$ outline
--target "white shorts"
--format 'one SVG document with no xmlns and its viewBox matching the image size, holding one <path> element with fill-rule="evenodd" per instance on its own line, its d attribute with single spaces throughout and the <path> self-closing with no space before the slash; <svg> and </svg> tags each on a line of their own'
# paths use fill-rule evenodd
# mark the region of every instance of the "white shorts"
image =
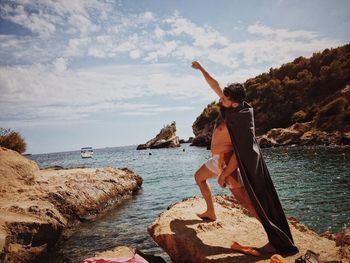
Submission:
<svg viewBox="0 0 350 263">
<path fill-rule="evenodd" d="M 222 173 L 222 169 L 224 169 L 227 165 L 224 161 L 221 169 L 218 164 L 220 156 L 219 154 L 214 154 L 211 158 L 204 163 L 204 164 L 209 170 L 217 175 L 219 175 Z M 242 187 L 244 185 L 243 182 L 239 168 L 237 168 L 237 178 L 235 178 Z"/>
</svg>

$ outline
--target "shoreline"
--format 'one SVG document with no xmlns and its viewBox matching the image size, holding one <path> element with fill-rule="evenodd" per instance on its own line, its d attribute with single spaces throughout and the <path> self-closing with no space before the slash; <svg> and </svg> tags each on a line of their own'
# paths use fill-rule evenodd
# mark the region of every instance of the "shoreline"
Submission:
<svg viewBox="0 0 350 263">
<path fill-rule="evenodd" d="M 15 152 L 4 148 L 0 148 L 0 174 L 2 179 L 0 187 L 0 209 L 1 213 L 0 220 L 0 261 L 8 263 L 33 262 L 59 241 L 68 237 L 72 234 L 78 225 L 85 221 L 94 219 L 117 206 L 123 200 L 129 197 L 142 186 L 142 178 L 128 169 L 102 168 L 48 169 L 39 169 L 38 165 Z"/>
</svg>

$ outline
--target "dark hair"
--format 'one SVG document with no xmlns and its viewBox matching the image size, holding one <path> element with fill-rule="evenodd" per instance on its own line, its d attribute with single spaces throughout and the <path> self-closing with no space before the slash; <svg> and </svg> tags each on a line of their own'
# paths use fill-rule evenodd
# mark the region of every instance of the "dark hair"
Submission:
<svg viewBox="0 0 350 263">
<path fill-rule="evenodd" d="M 246 98 L 246 92 L 245 88 L 242 84 L 238 83 L 232 83 L 223 89 L 223 91 L 224 95 L 230 99 L 230 100 L 238 103 L 242 103 Z"/>
</svg>

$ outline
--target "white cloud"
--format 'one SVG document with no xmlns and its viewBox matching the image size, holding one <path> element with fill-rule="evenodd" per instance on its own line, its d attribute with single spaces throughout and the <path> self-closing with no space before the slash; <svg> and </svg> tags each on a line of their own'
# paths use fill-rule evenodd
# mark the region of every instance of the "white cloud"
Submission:
<svg viewBox="0 0 350 263">
<path fill-rule="evenodd" d="M 53 62 L 54 72 L 61 73 L 65 72 L 67 69 L 67 60 L 61 57 L 62 58 L 58 58 Z"/>
<path fill-rule="evenodd" d="M 4 11 L 0 13 L 2 17 L 25 27 L 42 37 L 20 36 L 2 36 L 0 54 L 5 64 L 38 63 L 48 62 L 58 57 L 74 58 L 79 57 L 111 58 L 116 59 L 123 57 L 146 62 L 162 62 L 170 59 L 190 61 L 194 59 L 211 62 L 232 69 L 239 67 L 250 67 L 263 64 L 271 66 L 279 65 L 301 55 L 308 56 L 317 51 L 342 44 L 338 41 L 322 37 L 319 33 L 302 30 L 293 30 L 273 28 L 259 23 L 246 26 L 248 36 L 244 41 L 231 40 L 222 32 L 206 25 L 198 25 L 176 13 L 168 17 L 160 17 L 151 12 L 131 13 L 121 13 L 117 6 L 112 3 L 101 2 L 96 0 L 82 1 L 60 1 L 44 0 L 39 2 L 19 1 L 14 5 L 2 4 Z M 242 22 L 237 22 L 237 26 L 244 28 Z M 33 12 L 35 9 L 44 11 Z"/>
<path fill-rule="evenodd" d="M 47 15 L 42 13 L 42 11 L 38 10 L 38 13 L 27 13 L 23 5 L 15 5 L 3 4 L 2 7 L 3 18 L 11 21 L 15 23 L 19 24 L 35 33 L 39 34 L 40 36 L 47 37 L 56 31 L 56 26 L 52 23 Z"/>
<path fill-rule="evenodd" d="M 248 27 L 247 31 L 252 34 L 259 35 L 265 37 L 269 37 L 273 39 L 299 39 L 312 40 L 319 37 L 319 34 L 316 32 L 300 30 L 292 31 L 293 30 L 280 29 L 276 29 L 263 25 L 259 23 L 256 23 L 256 24 L 248 26 Z"/>
<path fill-rule="evenodd" d="M 109 5 L 95 0 L 81 1 L 76 0 L 70 1 L 66 0 L 58 1 L 46 0 L 44 1 L 19 1 L 9 4 L 5 3 L 1 4 L 2 12 L 2 18 L 9 20 L 24 27 L 43 38 L 47 38 L 57 33 L 58 29 L 80 32 L 81 36 L 87 33 L 98 29 L 97 25 L 94 24 L 89 9 L 99 13 L 104 14 Z"/>
<path fill-rule="evenodd" d="M 134 50 L 132 50 L 129 54 L 129 56 L 133 59 L 137 59 L 141 57 L 142 52 L 140 50 L 136 49 Z"/>
<path fill-rule="evenodd" d="M 208 48 L 214 45 L 220 45 L 224 46 L 228 44 L 229 40 L 221 34 L 211 28 L 207 26 L 201 27 L 196 25 L 187 19 L 175 14 L 174 16 L 164 20 L 165 23 L 170 25 L 171 29 L 165 32 L 171 36 L 179 36 L 183 34 L 193 37 L 193 46 L 201 48 Z"/>
<path fill-rule="evenodd" d="M 132 13 L 124 14 L 111 2 L 67 0 L 55 1 L 51 0 L 31 1 L 19 0 L 13 5 L 0 3 L 2 10 L 0 14 L 2 19 L 7 19 L 29 30 L 32 34 L 22 35 L 0 35 L 0 49 L 1 65 L 11 65 L 0 67 L 0 108 L 3 119 L 44 120 L 51 119 L 80 119 L 85 118 L 93 113 L 118 110 L 125 115 L 156 114 L 160 112 L 190 110 L 181 106 L 165 107 L 161 105 L 143 105 L 140 109 L 130 101 L 144 97 L 162 96 L 174 99 L 181 98 L 215 100 L 215 94 L 209 89 L 200 74 L 195 75 L 189 66 L 193 59 L 201 60 L 206 64 L 218 66 L 226 72 L 216 76 L 223 85 L 233 81 L 243 81 L 260 73 L 267 68 L 276 66 L 289 61 L 300 55 L 308 56 L 317 51 L 342 44 L 337 40 L 325 38 L 316 32 L 275 28 L 258 23 L 245 26 L 240 21 L 237 25 L 240 30 L 246 29 L 247 38 L 239 41 L 230 39 L 220 29 L 199 25 L 176 13 L 168 17 L 161 17 L 151 12 Z M 129 66 L 117 65 L 102 67 L 93 67 L 82 63 L 85 57 L 96 58 L 103 62 L 107 58 L 109 63 L 120 63 L 124 61 L 133 63 L 140 62 L 140 65 Z M 179 66 L 188 64 L 188 70 L 180 69 L 181 74 L 174 74 L 177 70 L 176 66 L 160 64 L 165 62 Z M 83 66 L 73 70 L 70 66 L 78 57 Z M 134 108 L 126 108 L 129 103 Z"/>
<path fill-rule="evenodd" d="M 73 70 L 69 69 L 69 64 L 65 58 L 58 58 L 51 64 L 38 64 L 26 66 L 0 67 L 0 85 L 1 100 L 0 109 L 2 113 L 0 121 L 15 119 L 32 120 L 41 120 L 54 119 L 58 120 L 77 119 L 82 119 L 89 116 L 93 113 L 119 110 L 125 114 L 130 114 L 131 110 L 138 113 L 145 112 L 154 114 L 167 111 L 182 111 L 192 109 L 192 107 L 182 106 L 165 107 L 158 105 L 141 103 L 136 105 L 131 100 L 139 98 L 159 96 L 167 96 L 171 98 L 188 98 L 211 97 L 209 88 L 205 91 L 201 88 L 203 81 L 199 76 L 187 75 L 179 76 L 168 73 L 170 65 L 118 66 Z"/>
<path fill-rule="evenodd" d="M 159 38 L 163 37 L 165 35 L 165 31 L 160 28 L 159 25 L 156 25 L 154 32 L 155 36 Z"/>
<path fill-rule="evenodd" d="M 121 112 L 121 115 L 136 116 L 144 116 L 157 115 L 158 113 L 169 112 L 182 112 L 192 110 L 194 109 L 194 107 L 184 106 L 176 106 L 172 107 L 159 107 L 145 108 L 141 108 L 133 111 L 129 111 Z"/>
<path fill-rule="evenodd" d="M 100 49 L 97 47 L 93 47 L 89 48 L 89 49 L 87 53 L 87 55 L 89 55 L 93 57 L 100 58 L 106 58 L 107 56 L 107 54 L 103 51 L 105 50 Z"/>
</svg>

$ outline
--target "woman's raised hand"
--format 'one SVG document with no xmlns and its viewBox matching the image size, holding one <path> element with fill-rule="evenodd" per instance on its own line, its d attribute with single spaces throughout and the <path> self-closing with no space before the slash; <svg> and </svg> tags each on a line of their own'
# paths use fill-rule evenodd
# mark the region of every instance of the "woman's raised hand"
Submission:
<svg viewBox="0 0 350 263">
<path fill-rule="evenodd" d="M 202 68 L 201 64 L 197 61 L 193 61 L 192 64 L 192 68 L 197 69 L 198 69 Z"/>
</svg>

